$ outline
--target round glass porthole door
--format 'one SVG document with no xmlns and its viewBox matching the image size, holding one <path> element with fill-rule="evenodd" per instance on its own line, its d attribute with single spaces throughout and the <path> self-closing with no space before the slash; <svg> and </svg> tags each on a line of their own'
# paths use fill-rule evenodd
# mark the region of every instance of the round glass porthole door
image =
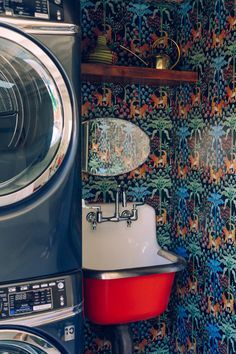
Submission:
<svg viewBox="0 0 236 354">
<path fill-rule="evenodd" d="M 53 344 L 46 339 L 39 335 L 34 334 L 34 333 L 19 329 L 0 329 L 0 354 L 48 354 L 46 353 L 55 354 L 66 354 L 67 352 L 58 345 Z"/>
<path fill-rule="evenodd" d="M 11 341 L 3 341 L 1 342 L 0 343 L 0 354 L 45 354 L 46 352 L 34 347 L 33 345 L 23 344 L 25 343 L 19 343 Z"/>
<path fill-rule="evenodd" d="M 68 149 L 71 137 L 73 113 L 72 109 L 71 96 L 68 91 L 67 86 L 57 66 L 52 60 L 40 47 L 27 37 L 1 24 L 0 29 L 0 206 L 15 203 L 33 193 L 44 185 L 58 169 Z"/>
</svg>

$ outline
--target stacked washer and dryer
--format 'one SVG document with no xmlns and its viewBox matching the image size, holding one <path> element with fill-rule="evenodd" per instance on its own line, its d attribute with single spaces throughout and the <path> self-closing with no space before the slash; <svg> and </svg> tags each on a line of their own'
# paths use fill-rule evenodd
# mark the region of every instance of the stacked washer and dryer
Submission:
<svg viewBox="0 0 236 354">
<path fill-rule="evenodd" d="M 68 354 L 82 354 L 82 286 L 81 263 L 81 213 L 79 143 L 79 122 L 78 113 L 79 91 L 79 28 L 76 22 L 79 16 L 78 1 L 72 0 L 0 0 L 0 353 L 23 354 L 63 353 Z"/>
</svg>

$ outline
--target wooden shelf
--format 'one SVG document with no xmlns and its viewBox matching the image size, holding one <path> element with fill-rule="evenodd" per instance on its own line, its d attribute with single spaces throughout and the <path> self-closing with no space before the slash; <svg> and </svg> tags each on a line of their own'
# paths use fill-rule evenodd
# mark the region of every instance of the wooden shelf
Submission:
<svg viewBox="0 0 236 354">
<path fill-rule="evenodd" d="M 154 68 L 132 67 L 119 66 L 100 64 L 82 63 L 81 67 L 82 75 L 82 80 L 93 81 L 118 82 L 122 83 L 126 82 L 151 85 L 170 85 L 168 86 L 178 85 L 182 83 L 193 83 L 197 82 L 198 78 L 198 74 L 196 72 L 188 71 L 162 70 L 158 70 Z"/>
</svg>

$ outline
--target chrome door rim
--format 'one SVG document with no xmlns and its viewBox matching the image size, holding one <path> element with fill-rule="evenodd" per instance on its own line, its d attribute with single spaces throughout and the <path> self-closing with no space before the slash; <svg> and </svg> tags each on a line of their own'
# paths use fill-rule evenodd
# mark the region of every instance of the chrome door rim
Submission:
<svg viewBox="0 0 236 354">
<path fill-rule="evenodd" d="M 0 196 L 0 206 L 6 206 L 20 201 L 33 194 L 37 190 L 47 183 L 59 168 L 65 156 L 69 146 L 72 134 L 73 118 L 73 112 L 71 98 L 64 78 L 63 77 L 56 64 L 41 47 L 22 33 L 22 34 L 12 28 L 5 27 L 0 24 L 0 38 L 8 40 L 22 47 L 38 59 L 42 65 L 51 74 L 54 84 L 58 91 L 60 97 L 62 108 L 63 116 L 60 117 L 60 121 L 59 123 L 61 138 L 60 144 L 56 153 L 50 164 L 48 166 L 35 180 L 26 186 L 10 194 Z M 59 119 L 54 116 L 54 122 Z"/>
<path fill-rule="evenodd" d="M 48 341 L 43 338 L 39 335 L 36 335 L 31 333 L 24 330 L 22 330 L 0 329 L 0 345 L 1 345 L 1 341 L 5 342 L 8 341 L 8 342 L 12 342 L 12 344 L 22 343 L 34 346 L 36 348 L 42 351 L 42 353 L 58 354 L 62 353 L 53 345 Z M 10 335 L 10 339 L 8 338 Z"/>
<path fill-rule="evenodd" d="M 38 349 L 36 352 L 36 349 L 31 347 L 26 343 L 20 343 L 15 341 L 11 341 L 0 341 L 0 353 L 3 349 L 5 351 L 2 353 L 13 353 L 13 350 L 16 354 L 18 352 L 27 354 L 39 354 Z M 45 354 L 45 352 L 43 353 L 40 354 Z M 17 349 L 17 352 L 16 351 Z"/>
</svg>

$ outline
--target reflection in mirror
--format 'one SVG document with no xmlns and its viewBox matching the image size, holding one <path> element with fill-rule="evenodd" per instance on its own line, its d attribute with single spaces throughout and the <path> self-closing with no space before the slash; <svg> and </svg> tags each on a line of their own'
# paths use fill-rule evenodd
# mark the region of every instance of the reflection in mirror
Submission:
<svg viewBox="0 0 236 354">
<path fill-rule="evenodd" d="M 83 171 L 93 175 L 104 176 L 113 176 L 126 173 L 136 168 L 146 160 L 150 152 L 150 144 L 148 135 L 134 124 L 122 119 L 110 118 L 98 118 L 83 122 L 82 135 L 84 140 L 83 145 L 82 167 Z"/>
</svg>

